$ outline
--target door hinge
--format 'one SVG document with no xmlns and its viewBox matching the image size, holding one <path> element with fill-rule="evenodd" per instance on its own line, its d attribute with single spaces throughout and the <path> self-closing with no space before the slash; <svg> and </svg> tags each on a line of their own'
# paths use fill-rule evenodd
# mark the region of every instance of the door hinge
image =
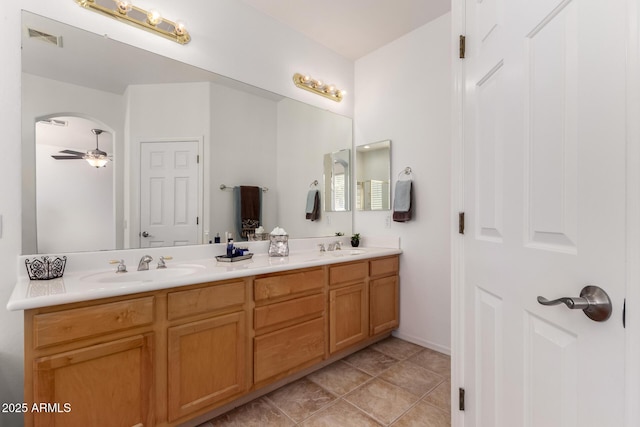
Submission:
<svg viewBox="0 0 640 427">
<path fill-rule="evenodd" d="M 463 388 L 459 388 L 459 409 L 460 411 L 464 411 L 465 409 L 465 389 Z"/>
<path fill-rule="evenodd" d="M 465 58 L 466 46 L 466 38 L 464 35 L 460 35 L 459 38 L 459 58 L 463 59 Z"/>
<path fill-rule="evenodd" d="M 465 213 L 463 212 L 459 212 L 459 234 L 463 234 L 464 236 L 465 226 Z"/>
<path fill-rule="evenodd" d="M 197 164 L 201 163 L 200 162 L 200 156 L 198 153 L 197 158 Z"/>
<path fill-rule="evenodd" d="M 623 302 L 622 319 L 623 328 L 626 328 L 626 297 Z"/>
<path fill-rule="evenodd" d="M 196 220 L 196 225 L 199 225 L 199 218 L 197 215 Z"/>
</svg>

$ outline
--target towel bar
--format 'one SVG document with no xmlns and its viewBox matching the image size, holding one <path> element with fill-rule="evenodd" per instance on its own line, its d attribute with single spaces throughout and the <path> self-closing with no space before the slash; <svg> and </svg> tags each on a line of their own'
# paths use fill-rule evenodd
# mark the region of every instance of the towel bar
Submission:
<svg viewBox="0 0 640 427">
<path fill-rule="evenodd" d="M 225 190 L 229 189 L 230 190 L 236 187 L 230 187 L 224 184 L 221 184 L 219 188 L 221 189 L 219 190 Z M 263 192 L 267 192 L 269 190 L 268 187 L 259 187 L 261 188 Z"/>
</svg>

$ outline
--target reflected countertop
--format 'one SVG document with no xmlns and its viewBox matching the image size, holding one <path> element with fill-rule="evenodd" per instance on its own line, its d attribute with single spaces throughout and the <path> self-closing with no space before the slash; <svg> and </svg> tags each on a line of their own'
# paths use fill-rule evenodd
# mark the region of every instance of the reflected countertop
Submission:
<svg viewBox="0 0 640 427">
<path fill-rule="evenodd" d="M 150 263 L 150 271 L 135 272 L 136 265 L 129 261 L 129 273 L 115 273 L 115 266 L 104 268 L 72 269 L 64 274 L 63 278 L 48 280 L 33 281 L 25 277 L 20 277 L 7 304 L 7 310 L 23 310 L 98 299 L 196 284 L 326 265 L 367 259 L 398 254 L 402 252 L 399 248 L 377 247 L 369 247 L 353 249 L 345 247 L 343 250 L 322 252 L 318 250 L 308 250 L 292 251 L 288 257 L 270 257 L 265 253 L 255 253 L 251 259 L 234 262 L 218 262 L 213 255 L 200 258 L 174 257 L 173 261 L 168 261 L 166 270 L 157 270 L 155 263 Z M 164 249 L 169 253 L 175 249 Z M 73 253 L 68 258 L 73 259 Z"/>
</svg>

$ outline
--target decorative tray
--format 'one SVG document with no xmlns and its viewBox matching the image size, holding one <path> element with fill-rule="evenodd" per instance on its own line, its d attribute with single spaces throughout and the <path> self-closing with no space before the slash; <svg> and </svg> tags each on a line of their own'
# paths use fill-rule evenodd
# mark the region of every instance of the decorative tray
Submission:
<svg viewBox="0 0 640 427">
<path fill-rule="evenodd" d="M 232 256 L 224 255 L 216 256 L 216 260 L 222 262 L 233 262 L 251 259 L 253 255 L 253 253 L 245 253 L 247 254 L 236 256 Z"/>
</svg>

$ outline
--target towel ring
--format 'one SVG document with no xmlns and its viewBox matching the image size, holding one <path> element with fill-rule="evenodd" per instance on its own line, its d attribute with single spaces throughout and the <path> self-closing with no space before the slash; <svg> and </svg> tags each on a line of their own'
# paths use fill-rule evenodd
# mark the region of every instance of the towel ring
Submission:
<svg viewBox="0 0 640 427">
<path fill-rule="evenodd" d="M 409 167 L 405 167 L 398 175 L 398 181 L 403 175 L 407 176 L 409 176 L 413 175 L 412 169 Z"/>
<path fill-rule="evenodd" d="M 314 180 L 310 185 L 309 187 L 312 188 L 310 187 L 318 186 L 318 180 Z"/>
</svg>

